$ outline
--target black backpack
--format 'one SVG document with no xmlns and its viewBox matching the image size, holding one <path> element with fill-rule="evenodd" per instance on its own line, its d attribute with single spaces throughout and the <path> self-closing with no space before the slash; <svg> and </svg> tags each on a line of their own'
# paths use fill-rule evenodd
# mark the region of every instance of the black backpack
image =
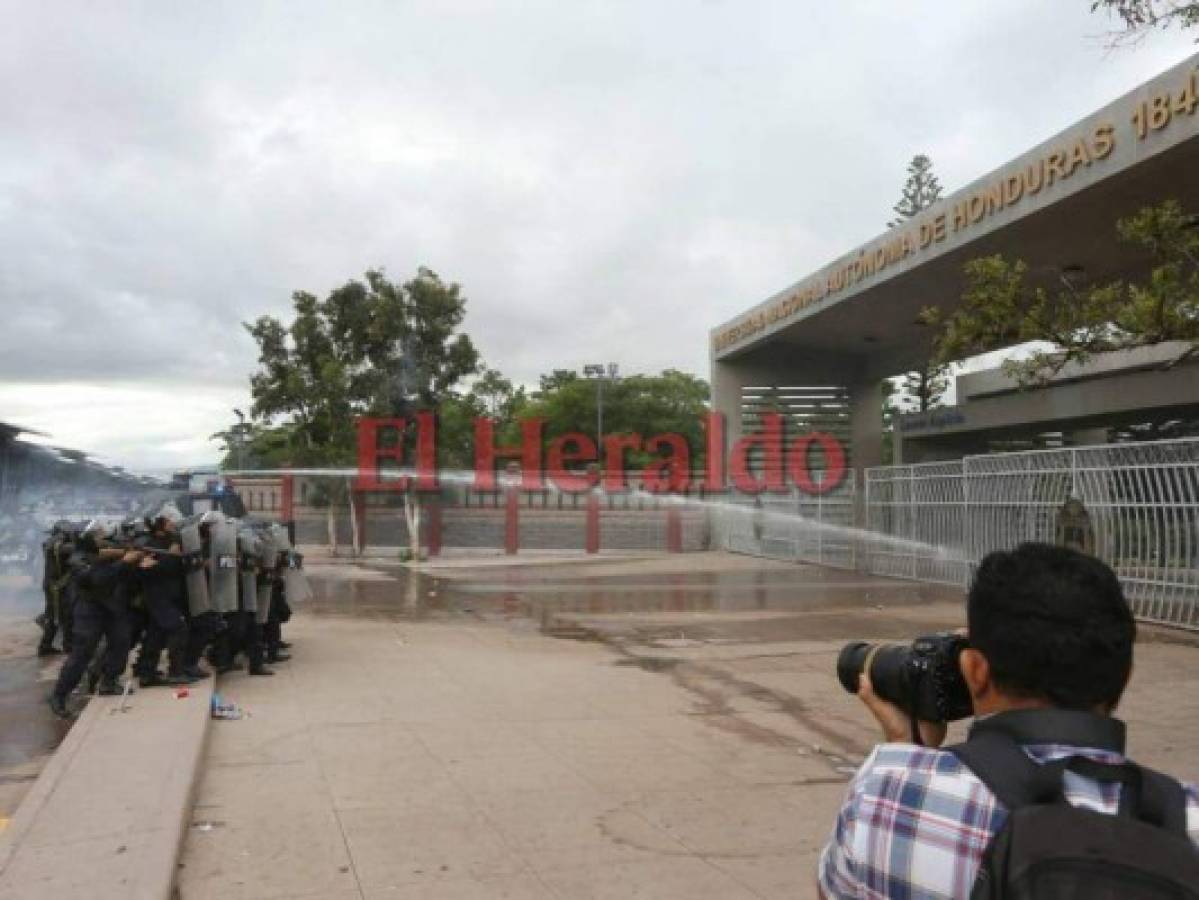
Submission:
<svg viewBox="0 0 1199 900">
<path fill-rule="evenodd" d="M 985 851 L 970 898 L 974 900 L 1199 900 L 1199 853 L 1188 838 L 1186 828 L 1186 798 L 1182 786 L 1172 778 L 1130 763 L 1104 764 L 1078 755 L 1040 765 L 1029 758 L 1015 738 L 1002 730 L 975 729 L 966 743 L 949 748 L 991 791 L 1010 814 Z M 1119 813 L 1111 815 L 1074 807 L 1064 799 L 1062 777 L 1067 769 L 1090 779 L 1121 783 Z"/>
</svg>

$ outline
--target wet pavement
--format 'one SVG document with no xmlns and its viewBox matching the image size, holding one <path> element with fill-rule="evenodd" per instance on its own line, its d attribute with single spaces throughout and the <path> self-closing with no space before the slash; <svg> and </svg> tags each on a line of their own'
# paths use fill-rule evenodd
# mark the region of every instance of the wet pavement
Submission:
<svg viewBox="0 0 1199 900">
<path fill-rule="evenodd" d="M 962 592 L 955 588 L 873 577 L 846 571 L 741 558 L 733 571 L 723 570 L 725 554 L 693 554 L 693 571 L 673 571 L 675 560 L 565 566 L 511 566 L 456 570 L 452 576 L 375 566 L 367 578 L 351 566 L 313 566 L 316 596 L 310 610 L 316 615 L 391 617 L 421 620 L 464 616 L 512 621 L 527 620 L 549 633 L 561 632 L 568 622 L 593 624 L 601 637 L 618 631 L 649 640 L 676 632 L 681 623 L 695 639 L 742 642 L 867 637 L 910 637 L 918 623 L 927 630 L 959 626 L 962 621 Z M 632 568 L 642 571 L 607 574 L 605 568 L 616 571 Z"/>
<path fill-rule="evenodd" d="M 455 898 L 481 896 L 559 897 L 791 897 L 809 894 L 815 860 L 849 776 L 878 736 L 866 714 L 836 683 L 835 658 L 846 640 L 910 637 L 962 623 L 961 591 L 717 553 L 554 565 L 456 566 L 454 572 L 310 561 L 314 596 L 286 627 L 294 658 L 276 666 L 278 678 L 220 677 L 218 688 L 247 713 L 242 720 L 212 723 L 179 870 L 180 897 Z M 64 730 L 43 705 L 55 663 L 40 665 L 34 655 L 39 597 L 30 585 L 5 582 L 0 607 L 0 763 L 0 813 L 10 813 Z M 1199 771 L 1199 650 L 1194 639 L 1144 628 L 1134 679 L 1122 708 L 1139 761 L 1192 779 Z"/>
<path fill-rule="evenodd" d="M 811 895 L 815 865 L 849 778 L 877 737 L 875 724 L 836 681 L 835 658 L 847 638 L 901 638 L 961 623 L 961 593 L 829 570 L 705 553 L 605 564 L 456 567 L 453 576 L 385 566 L 310 565 L 315 599 L 297 609 L 286 631 L 293 655 L 271 680 L 222 675 L 218 688 L 250 713 L 242 721 L 213 723 L 178 875 L 181 900 L 282 897 L 453 900 L 469 897 L 586 898 L 791 898 Z M 1138 665 L 1124 708 L 1135 756 L 1146 764 L 1192 778 L 1199 772 L 1199 674 L 1194 641 L 1150 642 L 1138 648 Z M 965 723 L 955 723 L 950 738 L 960 740 Z"/>
<path fill-rule="evenodd" d="M 820 737 L 835 769 L 865 753 L 873 742 L 872 726 L 834 680 L 835 659 L 840 647 L 850 640 L 910 641 L 915 636 L 964 626 L 964 596 L 960 588 L 876 577 L 850 571 L 711 552 L 635 560 L 580 559 L 575 563 L 457 566 L 451 571 L 420 571 L 388 565 L 312 567 L 315 600 L 302 611 L 309 616 L 500 626 L 510 631 L 605 644 L 616 664 L 666 675 L 709 713 L 730 714 L 746 703 L 761 703 L 791 723 L 766 739 L 787 744 L 787 727 Z M 1173 672 L 1194 673 L 1199 634 L 1142 624 L 1139 633 L 1138 663 L 1125 707 L 1131 722 L 1154 723 L 1143 745 L 1149 762 L 1199 773 L 1199 735 L 1182 706 L 1163 703 L 1161 689 Z M 733 717 L 727 720 L 741 730 L 745 724 Z M 763 737 L 750 727 L 748 740 Z"/>
<path fill-rule="evenodd" d="M 33 619 L 42 609 L 41 592 L 27 576 L 0 575 L 0 736 L 0 820 L 8 820 L 28 791 L 47 760 L 69 730 L 69 726 L 49 713 L 45 699 L 58 667 L 58 658 L 43 660 L 35 656 L 39 633 Z"/>
</svg>

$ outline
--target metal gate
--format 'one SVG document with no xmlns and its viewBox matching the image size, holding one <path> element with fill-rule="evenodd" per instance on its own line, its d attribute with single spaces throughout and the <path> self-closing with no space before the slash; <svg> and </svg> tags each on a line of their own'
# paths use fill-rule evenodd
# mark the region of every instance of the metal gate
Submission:
<svg viewBox="0 0 1199 900">
<path fill-rule="evenodd" d="M 1115 569 L 1139 618 L 1199 629 L 1199 440 L 1192 439 L 975 456 L 960 461 L 872 468 L 866 471 L 865 494 L 866 521 L 869 530 L 918 542 L 899 551 L 864 542 L 865 567 L 873 573 L 966 585 L 974 565 L 990 550 L 1014 547 L 1023 541 L 1064 542 L 1065 517 L 1077 514 L 1073 538 Z M 1071 498 L 1082 503 L 1071 513 L 1065 506 Z"/>
</svg>

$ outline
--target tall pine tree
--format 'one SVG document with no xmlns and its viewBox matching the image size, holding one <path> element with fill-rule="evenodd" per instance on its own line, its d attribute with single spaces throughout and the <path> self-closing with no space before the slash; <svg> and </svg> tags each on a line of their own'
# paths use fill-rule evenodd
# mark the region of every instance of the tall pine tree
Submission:
<svg viewBox="0 0 1199 900">
<path fill-rule="evenodd" d="M 898 217 L 888 223 L 888 227 L 893 227 L 903 224 L 942 198 L 942 188 L 932 168 L 933 164 L 930 158 L 922 153 L 913 157 L 908 166 L 908 177 L 903 187 L 900 201 L 892 207 Z"/>
<path fill-rule="evenodd" d="M 933 163 L 927 155 L 917 153 L 907 167 L 908 177 L 902 189 L 900 200 L 892 207 L 898 217 L 888 223 L 888 227 L 896 227 L 911 219 L 941 199 L 942 188 L 933 170 Z M 931 359 L 922 369 L 906 373 L 902 386 L 903 395 L 896 398 L 896 406 L 906 411 L 923 412 L 938 406 L 949 385 L 950 365 L 935 365 Z"/>
</svg>

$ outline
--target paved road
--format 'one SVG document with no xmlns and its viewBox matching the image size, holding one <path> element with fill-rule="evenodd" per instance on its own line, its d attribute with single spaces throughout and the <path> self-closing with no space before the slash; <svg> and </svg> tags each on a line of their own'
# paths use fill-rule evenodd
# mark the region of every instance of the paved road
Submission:
<svg viewBox="0 0 1199 900">
<path fill-rule="evenodd" d="M 318 597 L 287 626 L 296 654 L 274 679 L 223 678 L 218 687 L 252 714 L 241 721 L 214 723 L 178 880 L 181 898 L 350 898 L 603 897 L 772 898 L 812 896 L 813 866 L 848 778 L 874 733 L 855 700 L 841 692 L 832 670 L 837 651 L 847 637 L 901 637 L 961 623 L 961 600 L 953 594 L 816 569 L 697 553 L 683 559 L 596 565 L 462 569 L 417 577 L 341 567 L 314 568 Z M 1125 710 L 1139 758 L 1189 776 L 1199 775 L 1199 650 L 1156 633 L 1138 648 L 1138 668 Z"/>
</svg>

